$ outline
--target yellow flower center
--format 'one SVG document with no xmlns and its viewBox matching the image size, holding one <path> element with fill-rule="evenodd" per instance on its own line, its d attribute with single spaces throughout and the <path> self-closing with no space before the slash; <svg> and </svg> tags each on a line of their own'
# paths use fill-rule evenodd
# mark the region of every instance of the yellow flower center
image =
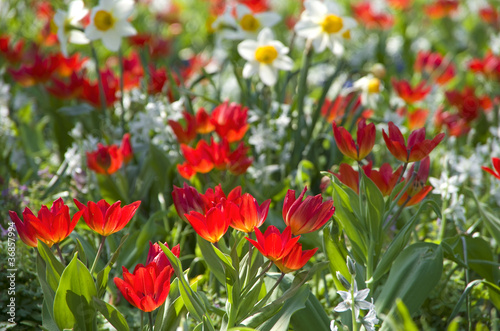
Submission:
<svg viewBox="0 0 500 331">
<path fill-rule="evenodd" d="M 377 78 L 372 78 L 368 83 L 368 93 L 379 93 L 380 91 L 380 80 Z"/>
<path fill-rule="evenodd" d="M 351 39 L 350 30 L 346 30 L 342 35 L 343 38 L 346 39 Z"/>
<path fill-rule="evenodd" d="M 102 10 L 98 10 L 100 11 L 97 11 L 94 17 L 94 23 L 97 29 L 101 31 L 106 31 L 113 27 L 115 20 L 113 16 L 109 12 Z"/>
<path fill-rule="evenodd" d="M 255 58 L 258 62 L 266 64 L 270 64 L 278 57 L 278 53 L 274 46 L 266 45 L 268 46 L 261 46 L 256 49 L 255 54 Z"/>
<path fill-rule="evenodd" d="M 257 31 L 260 26 L 260 22 L 251 14 L 245 14 L 241 19 L 240 21 L 240 25 L 243 30 L 253 32 Z"/>
<path fill-rule="evenodd" d="M 335 33 L 341 30 L 343 26 L 343 21 L 341 17 L 332 14 L 328 14 L 325 18 L 321 24 L 323 31 L 329 34 Z"/>
</svg>

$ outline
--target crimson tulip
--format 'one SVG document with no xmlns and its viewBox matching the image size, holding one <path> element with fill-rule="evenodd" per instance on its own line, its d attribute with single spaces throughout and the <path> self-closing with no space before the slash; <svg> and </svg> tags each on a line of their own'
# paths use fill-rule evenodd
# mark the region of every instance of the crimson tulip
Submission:
<svg viewBox="0 0 500 331">
<path fill-rule="evenodd" d="M 168 122 L 173 131 L 176 136 L 179 143 L 184 144 L 188 144 L 195 139 L 197 134 L 196 129 L 196 121 L 195 117 L 187 112 L 183 112 L 184 121 L 186 122 L 185 129 L 178 121 L 169 120 Z"/>
<path fill-rule="evenodd" d="M 213 109 L 211 122 L 215 126 L 215 130 L 220 137 L 225 139 L 230 143 L 241 140 L 249 127 L 247 121 L 248 108 L 235 103 L 230 103 L 227 101 Z"/>
<path fill-rule="evenodd" d="M 87 164 L 89 168 L 97 173 L 110 175 L 114 173 L 119 170 L 122 165 L 123 161 L 123 156 L 117 145 L 104 146 L 98 142 L 98 147 L 97 151 L 90 152 L 86 152 L 87 156 Z"/>
<path fill-rule="evenodd" d="M 190 186 L 185 182 L 182 189 L 176 186 L 175 185 L 172 194 L 173 202 L 176 210 L 179 216 L 187 223 L 187 218 L 183 215 L 188 214 L 192 211 L 196 211 L 200 213 L 205 212 L 206 207 L 206 203 L 203 195 L 200 194 L 194 187 Z"/>
<path fill-rule="evenodd" d="M 500 158 L 492 157 L 492 163 L 495 170 L 492 169 L 485 166 L 482 166 L 482 169 L 494 176 L 495 178 L 500 179 Z"/>
<path fill-rule="evenodd" d="M 283 218 L 286 225 L 291 227 L 291 230 L 294 235 L 298 235 L 319 230 L 324 224 L 330 220 L 334 213 L 335 209 L 331 200 L 324 203 L 320 193 L 314 197 L 310 196 L 306 197 L 304 201 L 302 200 L 307 189 L 306 186 L 297 199 L 295 197 L 295 190 L 288 190 L 284 200 L 283 211 Z"/>
<path fill-rule="evenodd" d="M 300 238 L 300 236 L 292 238 L 291 226 L 287 226 L 282 234 L 276 226 L 269 226 L 266 230 L 264 234 L 257 228 L 255 228 L 256 240 L 246 237 L 246 239 L 256 247 L 265 257 L 274 262 L 275 262 L 283 258 L 290 253 L 293 248 Z"/>
<path fill-rule="evenodd" d="M 83 217 L 85 222 L 92 230 L 105 237 L 106 237 L 123 229 L 133 217 L 141 202 L 137 201 L 129 205 L 121 207 L 121 201 L 117 201 L 110 206 L 104 199 L 99 201 L 96 203 L 89 201 L 86 206 L 74 198 L 74 202 L 79 209 L 79 210 L 83 212 Z"/>
<path fill-rule="evenodd" d="M 445 134 L 441 133 L 439 134 L 431 140 L 425 139 L 425 128 L 423 128 L 413 131 L 408 138 L 408 146 L 405 142 L 405 140 L 400 130 L 393 122 L 389 122 L 389 137 L 383 129 L 383 137 L 390 152 L 399 160 L 406 163 L 419 161 L 428 156 L 433 149 L 444 139 Z"/>
<path fill-rule="evenodd" d="M 15 212 L 9 210 L 9 215 L 15 224 L 21 240 L 31 247 L 37 247 L 37 239 L 48 245 L 49 247 L 62 241 L 72 232 L 84 211 L 78 211 L 71 219 L 69 212 L 69 208 L 63 201 L 61 197 L 53 202 L 50 210 L 43 204 L 36 217 L 28 207 L 23 212 L 23 223 Z"/>
<path fill-rule="evenodd" d="M 413 104 L 422 100 L 427 96 L 431 89 L 431 86 L 426 87 L 424 81 L 420 82 L 417 86 L 413 87 L 410 85 L 408 81 L 404 80 L 399 81 L 393 78 L 391 82 L 395 91 L 399 97 L 409 104 Z"/>
<path fill-rule="evenodd" d="M 338 127 L 335 122 L 332 123 L 334 138 L 338 148 L 344 155 L 357 161 L 360 161 L 368 155 L 372 149 L 375 143 L 376 132 L 374 123 L 366 124 L 366 120 L 364 118 L 358 122 L 357 139 L 357 145 L 354 141 L 351 134 L 347 130 L 342 127 Z"/>
<path fill-rule="evenodd" d="M 133 151 L 130 140 L 130 134 L 126 133 L 123 137 L 121 142 L 120 151 L 122 155 L 124 162 L 127 163 L 132 159 L 133 155 Z"/>
<path fill-rule="evenodd" d="M 152 262 L 156 263 L 159 270 L 163 270 L 165 267 L 170 266 L 171 268 L 171 263 L 162 249 L 158 243 L 154 243 L 150 242 L 150 247 L 148 252 L 148 256 L 146 261 L 146 265 L 148 265 Z M 180 245 L 178 244 L 171 249 L 172 253 L 177 257 L 181 256 L 180 255 Z M 168 244 L 165 241 L 164 245 L 169 248 Z"/>
<path fill-rule="evenodd" d="M 114 283 L 128 302 L 135 307 L 145 312 L 150 312 L 155 310 L 165 302 L 168 296 L 170 288 L 170 281 L 173 271 L 172 266 L 166 266 L 161 270 L 154 261 L 144 266 L 141 264 L 137 265 L 132 274 L 123 266 L 123 279 L 115 276 Z"/>
</svg>

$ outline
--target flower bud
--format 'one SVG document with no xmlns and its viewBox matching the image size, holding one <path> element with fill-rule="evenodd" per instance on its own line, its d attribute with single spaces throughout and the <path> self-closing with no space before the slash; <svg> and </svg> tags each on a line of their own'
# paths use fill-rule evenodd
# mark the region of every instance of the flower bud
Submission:
<svg viewBox="0 0 500 331">
<path fill-rule="evenodd" d="M 355 266 L 355 262 L 348 256 L 347 257 L 347 265 L 349 273 L 353 276 L 357 275 L 356 274 Z"/>
<path fill-rule="evenodd" d="M 345 289 L 349 290 L 351 286 L 348 280 L 338 271 L 336 273 L 337 278 L 341 283 L 342 285 Z"/>
</svg>

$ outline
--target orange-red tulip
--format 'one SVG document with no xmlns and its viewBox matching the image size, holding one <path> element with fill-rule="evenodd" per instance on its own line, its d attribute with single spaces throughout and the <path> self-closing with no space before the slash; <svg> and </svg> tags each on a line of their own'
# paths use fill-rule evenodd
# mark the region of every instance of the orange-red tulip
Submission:
<svg viewBox="0 0 500 331">
<path fill-rule="evenodd" d="M 115 284 L 122 294 L 125 299 L 132 305 L 145 312 L 150 312 L 155 310 L 165 302 L 168 296 L 170 288 L 170 279 L 173 272 L 172 267 L 168 266 L 161 269 L 157 266 L 155 262 L 151 262 L 146 267 L 141 264 L 136 266 L 132 274 L 123 266 L 123 279 L 116 277 L 113 279 Z"/>
<path fill-rule="evenodd" d="M 227 101 L 213 109 L 211 122 L 215 126 L 215 130 L 220 137 L 225 139 L 230 143 L 241 140 L 248 129 L 247 116 L 248 108 L 235 103 L 230 103 Z"/>
<path fill-rule="evenodd" d="M 302 244 L 296 243 L 293 247 L 289 253 L 279 260 L 274 262 L 277 267 L 284 273 L 288 273 L 297 270 L 301 269 L 310 259 L 316 252 L 319 248 L 315 248 L 311 250 L 303 251 L 302 248 Z"/>
<path fill-rule="evenodd" d="M 409 104 L 413 104 L 422 100 L 427 96 L 431 89 L 431 86 L 426 87 L 425 85 L 426 83 L 422 81 L 417 86 L 413 87 L 410 85 L 408 81 L 404 80 L 399 81 L 393 78 L 391 82 L 395 91 L 399 97 Z"/>
<path fill-rule="evenodd" d="M 417 204 L 424 199 L 427 195 L 433 188 L 433 187 L 429 185 L 425 185 L 427 181 L 429 175 L 430 167 L 430 157 L 426 157 L 420 162 L 420 166 L 417 172 L 417 174 L 413 182 L 398 202 L 399 205 L 403 205 L 405 201 L 407 201 L 406 206 L 411 206 Z M 408 182 L 410 179 L 414 171 L 414 165 L 412 165 L 405 181 Z"/>
<path fill-rule="evenodd" d="M 248 193 L 245 193 L 239 198 L 234 203 L 237 207 L 238 212 L 233 215 L 237 217 L 232 218 L 230 226 L 235 229 L 242 232 L 249 233 L 253 232 L 255 227 L 256 228 L 260 227 L 264 222 L 267 216 L 271 200 L 269 199 L 265 201 L 259 206 L 258 202 L 253 196 Z"/>
<path fill-rule="evenodd" d="M 358 122 L 357 139 L 357 143 L 355 143 L 350 133 L 342 127 L 338 127 L 335 122 L 332 123 L 334 138 L 338 148 L 344 155 L 357 161 L 360 161 L 366 157 L 371 151 L 375 143 L 376 132 L 375 125 L 372 123 L 366 126 L 366 120 L 364 118 Z"/>
<path fill-rule="evenodd" d="M 89 201 L 86 206 L 74 198 L 75 204 L 83 214 L 84 221 L 92 230 L 105 237 L 117 232 L 124 228 L 133 217 L 141 202 L 137 201 L 129 205 L 121 207 L 121 201 L 117 201 L 110 206 L 104 199 L 99 201 L 96 203 Z"/>
<path fill-rule="evenodd" d="M 127 163 L 132 159 L 133 155 L 133 151 L 132 146 L 130 140 L 130 135 L 131 134 L 127 133 L 122 137 L 122 142 L 120 147 L 120 151 L 122 155 L 124 162 Z"/>
<path fill-rule="evenodd" d="M 176 136 L 179 143 L 184 144 L 188 144 L 195 139 L 197 134 L 196 129 L 196 121 L 195 117 L 187 112 L 183 112 L 183 115 L 185 123 L 185 129 L 178 121 L 169 120 L 168 122 L 173 131 Z"/>
<path fill-rule="evenodd" d="M 204 239 L 212 243 L 217 243 L 227 231 L 231 222 L 232 216 L 237 213 L 237 210 L 233 204 L 218 203 L 218 205 L 209 209 L 205 215 L 196 211 L 192 211 L 188 214 L 185 214 L 186 217 L 198 235 L 199 235 Z"/>
<path fill-rule="evenodd" d="M 266 230 L 264 234 L 257 228 L 255 230 L 257 241 L 256 241 L 247 237 L 245 238 L 256 247 L 265 257 L 274 262 L 275 262 L 283 258 L 290 253 L 293 248 L 300 238 L 300 236 L 292 238 L 291 228 L 288 225 L 282 233 L 274 226 L 269 226 Z"/>
<path fill-rule="evenodd" d="M 425 128 L 423 128 L 413 131 L 408 138 L 408 146 L 400 130 L 393 122 L 389 122 L 389 134 L 388 136 L 383 129 L 383 136 L 386 144 L 390 152 L 399 160 L 406 163 L 419 161 L 426 157 L 444 138 L 445 134 L 443 133 L 439 134 L 431 140 L 425 139 Z"/>
<path fill-rule="evenodd" d="M 148 252 L 148 256 L 146 261 L 146 265 L 148 265 L 152 262 L 156 263 L 159 270 L 163 270 L 166 267 L 171 266 L 170 262 L 166 255 L 158 243 L 154 243 L 150 242 L 150 248 Z M 180 245 L 178 244 L 171 249 L 172 253 L 177 257 L 181 256 L 180 255 Z M 165 241 L 164 245 L 169 248 L 168 244 Z"/>
<path fill-rule="evenodd" d="M 123 156 L 117 145 L 104 146 L 98 142 L 98 147 L 97 151 L 90 152 L 86 152 L 87 156 L 87 164 L 89 168 L 97 173 L 102 174 L 112 174 L 119 170 L 122 165 L 123 161 Z"/>
<path fill-rule="evenodd" d="M 295 190 L 288 190 L 284 200 L 283 211 L 283 218 L 286 225 L 291 227 L 291 230 L 294 235 L 298 235 L 319 230 L 324 224 L 330 220 L 334 213 L 335 209 L 331 200 L 323 202 L 321 194 L 314 196 L 307 196 L 303 202 L 302 200 L 308 187 L 305 187 L 299 197 L 295 198 Z"/>
<path fill-rule="evenodd" d="M 69 212 L 69 207 L 63 203 L 62 198 L 58 198 L 53 204 L 50 210 L 43 204 L 36 217 L 29 208 L 25 208 L 23 215 L 23 223 L 19 218 L 15 212 L 10 211 L 9 213 L 12 220 L 15 224 L 21 239 L 29 246 L 36 247 L 38 239 L 48 245 L 49 247 L 62 241 L 72 232 L 84 211 L 78 211 L 71 219 Z"/>
</svg>

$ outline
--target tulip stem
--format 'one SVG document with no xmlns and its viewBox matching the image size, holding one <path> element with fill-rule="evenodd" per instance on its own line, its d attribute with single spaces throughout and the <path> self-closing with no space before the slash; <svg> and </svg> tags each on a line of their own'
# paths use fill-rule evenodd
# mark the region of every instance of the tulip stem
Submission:
<svg viewBox="0 0 500 331">
<path fill-rule="evenodd" d="M 97 264 L 97 262 L 102 252 L 104 245 L 106 237 L 107 236 L 102 236 L 101 240 L 97 253 L 90 271 L 90 274 L 93 275 L 94 270 Z"/>
<path fill-rule="evenodd" d="M 58 255 L 62 264 L 65 265 L 65 262 L 63 257 L 62 252 L 60 248 L 59 243 L 57 243 L 55 244 Z"/>
<path fill-rule="evenodd" d="M 153 330 L 153 321 L 152 312 L 148 312 L 149 321 L 150 329 L 151 330 Z"/>
<path fill-rule="evenodd" d="M 417 175 L 417 171 L 414 171 L 411 176 L 407 183 L 403 188 L 398 194 L 394 200 L 389 208 L 389 209 L 386 214 L 386 223 L 384 226 L 384 232 L 388 227 L 390 223 L 391 222 L 387 222 L 390 213 L 394 208 L 403 195 L 412 184 Z M 407 201 L 403 204 L 406 205 Z"/>
<path fill-rule="evenodd" d="M 395 186 L 399 184 L 403 177 L 405 172 L 406 172 L 408 164 L 408 162 L 406 162 L 403 167 L 403 169 L 396 182 Z"/>
<path fill-rule="evenodd" d="M 125 132 L 125 118 L 124 97 L 124 72 L 123 53 L 122 48 L 120 45 L 118 53 L 119 59 L 120 79 L 120 96 L 121 116 L 121 123 L 122 131 Z"/>
<path fill-rule="evenodd" d="M 95 64 L 98 83 L 100 98 L 101 107 L 103 112 L 104 117 L 106 117 L 106 105 L 107 103 L 106 96 L 102 79 L 99 67 L 99 61 L 97 53 L 93 43 L 90 44 L 91 48 L 92 56 L 94 60 Z"/>
<path fill-rule="evenodd" d="M 277 281 L 268 293 L 272 293 L 276 288 L 282 280 L 284 278 L 285 274 L 286 273 L 282 272 L 280 277 L 279 277 Z"/>
<path fill-rule="evenodd" d="M 252 251 L 253 246 L 251 242 L 249 240 L 248 245 L 249 243 L 248 256 L 246 267 L 246 271 L 245 280 L 244 284 L 247 284 L 250 276 L 251 264 L 253 249 Z M 250 239 L 251 237 L 252 239 L 252 234 L 251 232 L 248 234 Z"/>
</svg>

